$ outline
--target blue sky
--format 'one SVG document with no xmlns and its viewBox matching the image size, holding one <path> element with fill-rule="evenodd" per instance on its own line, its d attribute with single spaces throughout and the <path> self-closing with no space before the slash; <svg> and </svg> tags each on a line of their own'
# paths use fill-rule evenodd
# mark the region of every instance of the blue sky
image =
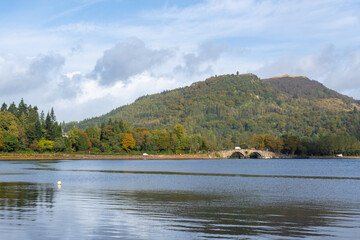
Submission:
<svg viewBox="0 0 360 240">
<path fill-rule="evenodd" d="M 243 0 L 171 1 L 91 0 L 35 1 L 15 0 L 0 2 L 0 93 L 2 102 L 17 102 L 21 99 L 46 111 L 53 106 L 59 121 L 79 120 L 103 114 L 119 106 L 130 103 L 140 96 L 188 85 L 195 81 L 201 81 L 210 76 L 231 73 L 254 73 L 263 78 L 287 74 L 302 75 L 321 82 L 328 87 L 360 100 L 360 1 L 338 0 L 282 0 Z"/>
</svg>

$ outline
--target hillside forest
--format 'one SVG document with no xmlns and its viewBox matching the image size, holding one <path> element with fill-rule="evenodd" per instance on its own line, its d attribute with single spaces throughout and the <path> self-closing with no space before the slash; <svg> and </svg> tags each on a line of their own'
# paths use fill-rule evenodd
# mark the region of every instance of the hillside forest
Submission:
<svg viewBox="0 0 360 240">
<path fill-rule="evenodd" d="M 333 155 L 339 153 L 346 155 L 360 155 L 360 142 L 356 137 L 344 132 L 340 134 L 323 134 L 317 138 L 301 137 L 290 135 L 275 136 L 271 134 L 254 134 L 249 138 L 242 139 L 234 135 L 224 138 L 215 134 L 189 133 L 182 124 L 177 124 L 171 128 L 161 129 L 153 129 L 145 127 L 135 127 L 121 120 L 113 120 L 109 118 L 107 122 L 103 122 L 99 125 L 88 127 L 84 130 L 76 127 L 71 128 L 67 133 L 63 134 L 64 124 L 58 124 L 53 108 L 45 115 L 43 111 L 39 114 L 38 107 L 25 104 L 22 99 L 19 104 L 12 103 L 8 106 L 3 102 L 0 114 L 0 152 L 73 152 L 103 154 L 141 154 L 145 152 L 153 154 L 173 154 L 196 153 L 205 153 L 222 149 L 231 149 L 235 147 L 263 149 L 291 155 Z M 355 117 L 359 117 L 357 112 L 351 112 Z"/>
</svg>

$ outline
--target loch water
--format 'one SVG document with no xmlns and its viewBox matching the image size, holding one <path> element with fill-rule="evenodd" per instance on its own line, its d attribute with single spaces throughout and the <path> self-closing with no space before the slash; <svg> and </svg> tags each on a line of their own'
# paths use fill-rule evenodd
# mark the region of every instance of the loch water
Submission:
<svg viewBox="0 0 360 240">
<path fill-rule="evenodd" d="M 71 160 L 49 161 L 0 161 L 0 239 L 137 239 L 327 239 L 359 239 L 360 233 L 360 160 L 352 159 L 211 159 L 207 160 Z M 58 180 L 62 181 L 62 186 L 57 185 Z"/>
</svg>

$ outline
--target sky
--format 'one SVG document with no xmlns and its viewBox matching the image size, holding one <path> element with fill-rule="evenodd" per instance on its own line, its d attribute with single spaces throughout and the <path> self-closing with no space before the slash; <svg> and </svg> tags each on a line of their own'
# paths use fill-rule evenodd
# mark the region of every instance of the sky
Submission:
<svg viewBox="0 0 360 240">
<path fill-rule="evenodd" d="M 132 102 L 142 96 L 189 85 L 194 82 L 204 80 L 210 76 L 235 73 L 253 73 L 262 78 L 284 75 L 303 75 L 341 93 L 360 100 L 360 0 L 205 0 L 201 1 L 189 0 L 65 0 L 59 1 L 37 0 L 0 1 L 0 101 L 9 104 L 13 101 L 17 104 L 23 98 L 25 102 L 47 112 L 53 107 L 58 121 L 78 121 L 104 114 L 115 108 Z"/>
</svg>

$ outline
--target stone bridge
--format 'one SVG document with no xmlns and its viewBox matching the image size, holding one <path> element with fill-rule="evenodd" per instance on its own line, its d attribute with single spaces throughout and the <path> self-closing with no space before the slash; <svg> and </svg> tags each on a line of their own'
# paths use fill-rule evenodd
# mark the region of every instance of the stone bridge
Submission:
<svg viewBox="0 0 360 240">
<path fill-rule="evenodd" d="M 223 150 L 215 152 L 214 154 L 219 153 L 221 158 L 228 158 L 232 157 L 239 158 L 246 158 L 250 157 L 263 158 L 275 158 L 279 155 L 273 152 L 263 150 L 251 149 L 231 149 L 229 150 Z"/>
</svg>

